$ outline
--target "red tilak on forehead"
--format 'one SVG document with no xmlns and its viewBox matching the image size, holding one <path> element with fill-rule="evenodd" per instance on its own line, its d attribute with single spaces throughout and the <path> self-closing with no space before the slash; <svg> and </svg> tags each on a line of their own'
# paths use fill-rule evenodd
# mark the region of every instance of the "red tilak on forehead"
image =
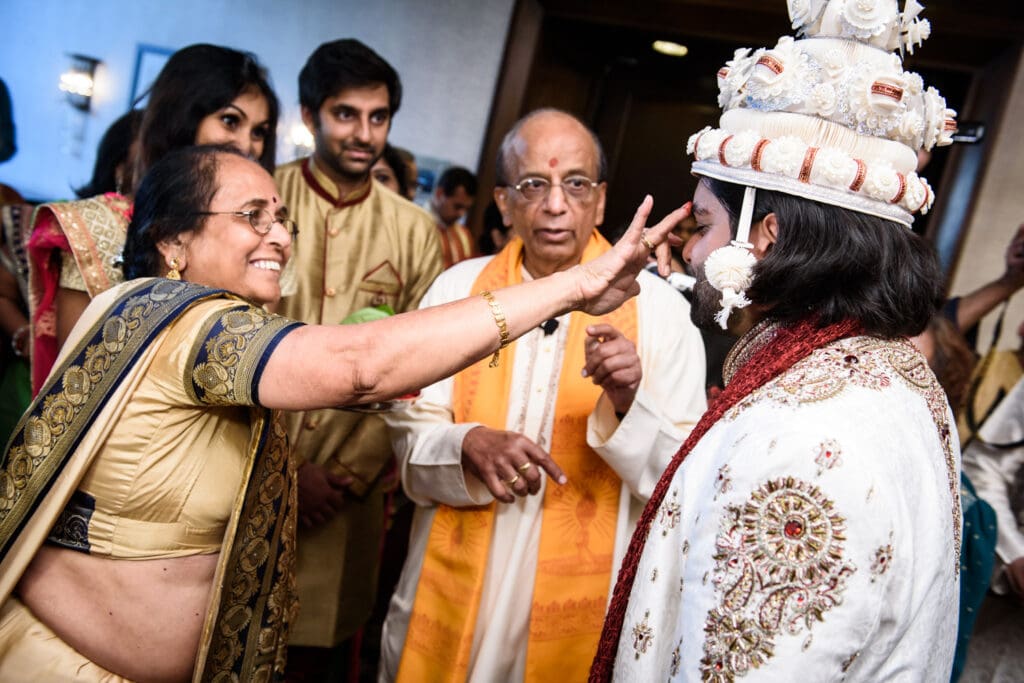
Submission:
<svg viewBox="0 0 1024 683">
<path fill-rule="evenodd" d="M 553 168 L 557 166 L 558 164 L 558 159 L 554 157 L 552 157 L 549 161 L 549 167 Z"/>
</svg>

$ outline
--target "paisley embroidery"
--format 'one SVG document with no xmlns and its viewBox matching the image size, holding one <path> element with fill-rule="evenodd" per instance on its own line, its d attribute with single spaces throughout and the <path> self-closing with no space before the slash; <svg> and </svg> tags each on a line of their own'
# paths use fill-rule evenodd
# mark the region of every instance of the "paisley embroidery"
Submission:
<svg viewBox="0 0 1024 683">
<path fill-rule="evenodd" d="M 704 681 L 730 681 L 762 665 L 774 655 L 775 641 L 779 635 L 796 635 L 824 619 L 824 614 L 841 603 L 847 579 L 857 569 L 844 559 L 845 521 L 834 509 L 833 503 L 816 487 L 791 477 L 769 480 L 756 490 L 745 505 L 727 507 L 716 543 L 713 583 L 719 596 L 719 605 L 709 612 L 705 624 L 704 656 L 700 662 Z"/>
<path fill-rule="evenodd" d="M 257 388 L 264 364 L 277 341 L 298 324 L 286 318 L 269 314 L 260 309 L 246 305 L 227 311 L 208 322 L 191 351 L 187 368 L 191 368 L 191 376 L 186 378 L 185 386 L 191 388 L 190 395 L 200 403 L 211 405 L 255 405 L 257 401 Z"/>
<path fill-rule="evenodd" d="M 669 530 L 674 529 L 678 524 L 681 518 L 681 507 L 677 500 L 677 491 L 673 490 L 669 499 L 663 503 L 659 515 L 659 522 L 662 527 L 662 536 L 667 536 Z"/>
</svg>

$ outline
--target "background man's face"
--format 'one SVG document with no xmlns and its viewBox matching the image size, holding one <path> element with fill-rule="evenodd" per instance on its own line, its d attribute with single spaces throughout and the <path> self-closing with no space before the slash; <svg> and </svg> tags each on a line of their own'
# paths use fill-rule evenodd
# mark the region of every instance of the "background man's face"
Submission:
<svg viewBox="0 0 1024 683">
<path fill-rule="evenodd" d="M 528 202 L 514 188 L 500 188 L 495 196 L 505 221 L 524 242 L 524 263 L 531 274 L 539 276 L 566 269 L 578 263 L 595 227 L 603 222 L 606 187 L 603 183 L 593 190 L 587 200 L 570 199 L 560 187 L 554 187 L 570 176 L 583 176 L 596 181 L 598 174 L 598 155 L 589 132 L 573 119 L 560 114 L 545 114 L 530 120 L 521 129 L 516 147 L 516 170 L 508 180 L 513 186 L 530 177 L 542 178 L 553 184 L 547 198 Z"/>
<path fill-rule="evenodd" d="M 435 210 L 444 225 L 451 226 L 462 218 L 472 206 L 475 197 L 468 194 L 464 187 L 458 186 L 451 195 L 446 195 L 442 189 L 438 187 L 435 193 Z"/>
<path fill-rule="evenodd" d="M 355 181 L 365 178 L 373 165 L 381 155 L 386 142 L 390 124 L 389 98 L 387 86 L 380 84 L 372 86 L 346 89 L 326 99 L 314 116 L 309 110 L 303 108 L 303 120 L 314 134 L 316 159 L 328 173 L 341 179 Z"/>
</svg>

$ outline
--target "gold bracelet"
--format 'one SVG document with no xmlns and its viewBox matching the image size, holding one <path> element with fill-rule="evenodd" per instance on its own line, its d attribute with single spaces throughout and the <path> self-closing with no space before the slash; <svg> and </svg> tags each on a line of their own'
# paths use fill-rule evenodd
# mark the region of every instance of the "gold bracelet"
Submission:
<svg viewBox="0 0 1024 683">
<path fill-rule="evenodd" d="M 481 295 L 489 305 L 492 314 L 499 331 L 500 340 L 500 344 L 489 363 L 489 367 L 494 368 L 498 365 L 500 351 L 506 347 L 510 342 L 509 333 L 505 314 L 503 308 L 490 291 L 484 290 Z"/>
</svg>

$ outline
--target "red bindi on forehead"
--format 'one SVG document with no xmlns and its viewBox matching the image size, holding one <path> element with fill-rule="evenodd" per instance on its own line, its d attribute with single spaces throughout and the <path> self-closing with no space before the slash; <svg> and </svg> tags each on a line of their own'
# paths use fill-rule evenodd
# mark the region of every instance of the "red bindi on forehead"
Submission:
<svg viewBox="0 0 1024 683">
<path fill-rule="evenodd" d="M 556 157 L 552 157 L 549 161 L 548 164 L 550 168 L 554 168 L 558 165 L 559 161 Z"/>
</svg>

